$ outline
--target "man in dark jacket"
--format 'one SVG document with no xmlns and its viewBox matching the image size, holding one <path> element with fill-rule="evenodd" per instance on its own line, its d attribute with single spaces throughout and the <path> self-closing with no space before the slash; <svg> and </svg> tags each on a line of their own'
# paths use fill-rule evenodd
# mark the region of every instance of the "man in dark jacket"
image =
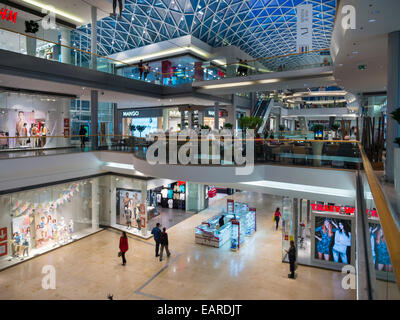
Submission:
<svg viewBox="0 0 400 320">
<path fill-rule="evenodd" d="M 155 244 L 156 242 L 155 253 L 156 255 L 154 256 L 158 257 L 159 255 L 160 238 L 161 234 L 160 226 L 161 226 L 159 222 L 158 224 L 157 222 L 156 227 L 155 226 L 150 233 L 154 235 Z"/>
<path fill-rule="evenodd" d="M 167 257 L 171 256 L 170 255 L 170 252 L 168 248 L 168 234 L 166 232 L 166 228 L 164 227 L 160 237 L 161 250 L 160 255 L 160 261 L 162 261 L 162 259 L 164 248 L 166 249 Z"/>
<path fill-rule="evenodd" d="M 81 148 L 85 148 L 86 137 L 87 131 L 86 129 L 82 124 L 79 132 L 79 134 L 81 142 Z"/>
<path fill-rule="evenodd" d="M 294 279 L 295 277 L 295 271 L 296 253 L 296 249 L 294 243 L 294 241 L 290 241 L 290 249 L 285 251 L 289 254 L 288 255 L 290 267 L 290 274 L 288 274 L 288 278 L 290 278 Z"/>
</svg>

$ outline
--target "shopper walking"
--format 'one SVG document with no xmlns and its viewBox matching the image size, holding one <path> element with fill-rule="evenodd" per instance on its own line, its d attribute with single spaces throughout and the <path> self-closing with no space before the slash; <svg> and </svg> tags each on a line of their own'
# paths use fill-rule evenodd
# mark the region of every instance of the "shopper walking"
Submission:
<svg viewBox="0 0 400 320">
<path fill-rule="evenodd" d="M 119 256 L 122 256 L 122 265 L 125 266 L 126 264 L 126 259 L 125 255 L 128 250 L 129 246 L 128 245 L 128 239 L 126 233 L 127 232 L 122 232 L 122 236 L 120 238 L 119 248 L 120 250 Z"/>
<path fill-rule="evenodd" d="M 138 64 L 139 76 L 139 80 L 143 79 L 142 78 L 143 73 L 144 71 L 143 60 L 140 60 Z"/>
<path fill-rule="evenodd" d="M 168 248 L 168 234 L 166 232 L 166 228 L 164 227 L 162 232 L 160 236 L 161 251 L 160 254 L 160 261 L 162 261 L 163 254 L 164 248 L 165 248 L 167 255 L 168 258 L 170 256 L 170 252 Z"/>
<path fill-rule="evenodd" d="M 278 207 L 275 212 L 274 215 L 274 220 L 276 224 L 276 230 L 278 230 L 280 218 L 281 217 L 280 208 Z"/>
<path fill-rule="evenodd" d="M 79 132 L 79 134 L 81 142 L 81 148 L 85 148 L 86 137 L 87 131 L 83 125 L 82 124 Z"/>
<path fill-rule="evenodd" d="M 145 63 L 147 64 L 144 66 L 144 80 L 145 82 L 148 75 L 150 72 L 150 68 L 149 63 Z"/>
<path fill-rule="evenodd" d="M 155 256 L 158 257 L 159 255 L 160 238 L 161 234 L 160 225 L 161 227 L 160 223 L 158 223 L 155 225 L 157 226 L 152 229 L 151 234 L 155 235 L 154 236 L 154 239 L 156 244 L 155 249 Z"/>
<path fill-rule="evenodd" d="M 288 274 L 288 278 L 290 278 L 294 279 L 295 277 L 295 272 L 296 254 L 296 248 L 294 244 L 294 240 L 290 241 L 290 246 L 289 250 L 286 250 L 286 251 L 288 255 L 290 267 L 290 274 Z"/>
</svg>

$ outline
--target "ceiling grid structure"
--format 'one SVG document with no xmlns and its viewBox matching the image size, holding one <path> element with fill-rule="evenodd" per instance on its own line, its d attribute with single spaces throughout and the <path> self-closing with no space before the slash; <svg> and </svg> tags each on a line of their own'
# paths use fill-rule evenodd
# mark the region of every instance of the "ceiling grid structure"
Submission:
<svg viewBox="0 0 400 320">
<path fill-rule="evenodd" d="M 296 53 L 296 26 L 297 22 L 296 7 L 303 4 L 311 4 L 313 8 L 313 50 L 329 48 L 331 36 L 333 30 L 337 0 L 331 0 L 176 0 L 126 0 L 123 15 L 120 20 L 110 17 L 103 18 L 98 23 L 98 53 L 104 56 L 187 35 L 191 35 L 214 47 L 232 45 L 236 46 L 254 58 L 259 58 Z M 79 39 L 83 45 L 83 49 L 90 50 L 90 24 L 79 28 L 74 35 L 75 43 Z"/>
</svg>

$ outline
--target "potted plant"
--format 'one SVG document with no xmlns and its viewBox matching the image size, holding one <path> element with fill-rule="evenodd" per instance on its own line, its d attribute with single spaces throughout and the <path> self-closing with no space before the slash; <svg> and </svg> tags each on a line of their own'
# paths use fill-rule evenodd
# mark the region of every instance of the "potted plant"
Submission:
<svg viewBox="0 0 400 320">
<path fill-rule="evenodd" d="M 141 138 L 141 134 L 146 128 L 147 127 L 143 125 L 140 125 L 136 126 L 136 128 L 139 133 Z"/>
<path fill-rule="evenodd" d="M 335 138 L 337 137 L 337 131 L 339 130 L 340 126 L 338 124 L 334 123 L 331 127 L 331 131 L 332 130 L 334 134 L 332 135 L 334 139 Z"/>
<path fill-rule="evenodd" d="M 400 137 L 398 137 L 393 141 L 399 146 L 394 148 L 394 179 L 395 189 L 399 194 L 400 192 Z M 393 112 L 391 114 L 393 119 L 400 125 L 400 107 Z"/>
<path fill-rule="evenodd" d="M 224 128 L 227 129 L 232 130 L 233 126 L 231 123 L 224 123 Z"/>
</svg>

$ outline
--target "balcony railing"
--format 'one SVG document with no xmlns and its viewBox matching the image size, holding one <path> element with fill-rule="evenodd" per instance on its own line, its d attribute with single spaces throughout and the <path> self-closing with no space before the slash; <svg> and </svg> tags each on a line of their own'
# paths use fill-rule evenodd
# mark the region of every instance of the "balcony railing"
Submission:
<svg viewBox="0 0 400 320">
<path fill-rule="evenodd" d="M 247 61 L 241 61 L 225 64 L 203 66 L 192 65 L 179 68 L 173 65 L 168 72 L 162 72 L 157 68 L 152 68 L 145 65 L 131 64 L 87 51 L 75 46 L 66 45 L 61 43 L 62 35 L 58 35 L 59 41 L 54 41 L 0 27 L 0 49 L 6 50 L 81 67 L 118 75 L 129 78 L 166 86 L 175 86 L 196 81 L 219 80 L 219 79 L 240 77 L 278 72 L 307 69 L 332 65 L 330 55 L 320 55 L 330 49 L 317 50 L 304 53 L 295 53 L 279 56 L 265 57 Z"/>
</svg>

